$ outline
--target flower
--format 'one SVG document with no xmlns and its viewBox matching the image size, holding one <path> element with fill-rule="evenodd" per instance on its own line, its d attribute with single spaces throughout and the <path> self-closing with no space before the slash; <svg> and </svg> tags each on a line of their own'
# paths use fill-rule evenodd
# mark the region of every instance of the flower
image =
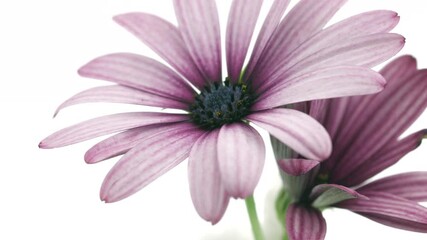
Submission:
<svg viewBox="0 0 427 240">
<path fill-rule="evenodd" d="M 222 78 L 220 30 L 215 0 L 175 0 L 174 4 L 179 28 L 160 18 L 146 13 L 130 13 L 117 16 L 113 19 L 132 33 L 159 54 L 174 70 L 153 59 L 130 53 L 117 53 L 99 57 L 79 69 L 80 76 L 110 81 L 117 84 L 89 89 L 72 97 L 61 105 L 57 110 L 76 104 L 91 102 L 111 102 L 137 104 L 183 110 L 184 114 L 138 112 L 115 114 L 86 121 L 59 131 L 49 136 L 40 143 L 40 148 L 54 148 L 69 145 L 100 136 L 120 132 L 94 145 L 85 155 L 86 162 L 94 163 L 120 155 L 124 155 L 107 175 L 101 188 L 101 199 L 107 202 L 119 201 L 133 194 L 184 160 L 189 157 L 188 173 L 191 196 L 198 214 L 207 221 L 218 222 L 224 214 L 230 198 L 246 198 L 252 194 L 260 177 L 264 163 L 265 147 L 261 136 L 249 123 L 257 124 L 307 158 L 318 160 L 326 159 L 331 151 L 331 142 L 326 130 L 312 118 L 296 110 L 277 108 L 286 104 L 324 98 L 375 93 L 383 89 L 384 77 L 369 69 L 396 54 L 404 46 L 404 38 L 396 34 L 388 33 L 398 22 L 397 14 L 389 11 L 376 11 L 358 15 L 324 29 L 325 24 L 346 1 L 342 0 L 319 1 L 315 0 L 301 0 L 281 22 L 282 16 L 288 4 L 288 0 L 278 0 L 274 2 L 257 38 L 254 49 L 244 70 L 243 66 L 260 10 L 263 1 L 233 0 L 226 32 L 226 42 L 227 78 Z"/>
<path fill-rule="evenodd" d="M 325 126 L 332 139 L 333 151 L 330 157 L 322 162 L 304 159 L 294 153 L 291 159 L 279 160 L 288 194 L 292 201 L 286 212 L 286 228 L 291 240 L 324 239 L 326 232 L 326 224 L 319 210 L 331 206 L 347 209 L 380 223 L 397 228 L 420 232 L 427 232 L 427 209 L 416 202 L 427 201 L 427 172 L 409 172 L 387 177 L 364 185 L 365 181 L 397 162 L 405 155 L 419 146 L 422 139 L 427 136 L 427 129 L 421 130 L 403 138 L 398 138 L 417 118 L 427 108 L 427 70 L 417 70 L 415 58 L 409 56 L 403 56 L 387 65 L 381 72 L 388 82 L 384 91 L 375 95 L 350 97 L 326 100 L 320 100 L 309 103 L 309 113 Z M 285 146 L 273 140 L 277 159 L 285 158 Z M 309 232 L 303 224 L 312 224 Z M 282 195 L 282 200 L 287 198 Z"/>
</svg>

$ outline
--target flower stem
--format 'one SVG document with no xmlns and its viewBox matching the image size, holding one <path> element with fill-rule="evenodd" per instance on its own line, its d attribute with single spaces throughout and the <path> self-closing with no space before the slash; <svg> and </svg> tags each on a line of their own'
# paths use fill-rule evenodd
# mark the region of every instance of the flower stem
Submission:
<svg viewBox="0 0 427 240">
<path fill-rule="evenodd" d="M 255 205 L 254 197 L 251 195 L 245 199 L 246 206 L 249 217 L 251 224 L 255 240 L 264 240 L 264 236 L 258 218 Z"/>
</svg>

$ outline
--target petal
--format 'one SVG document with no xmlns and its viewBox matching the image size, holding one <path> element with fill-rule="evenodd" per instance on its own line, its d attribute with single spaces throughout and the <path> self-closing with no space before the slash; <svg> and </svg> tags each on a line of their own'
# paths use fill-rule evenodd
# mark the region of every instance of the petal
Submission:
<svg viewBox="0 0 427 240">
<path fill-rule="evenodd" d="M 370 159 L 374 155 L 388 144 L 395 144 L 396 139 L 418 118 L 427 107 L 427 70 L 422 70 L 408 78 L 402 79 L 398 82 L 391 82 L 383 93 L 378 94 L 375 99 L 371 99 L 371 104 L 362 112 L 358 115 L 353 117 L 357 118 L 358 122 L 350 127 L 343 127 L 342 131 L 348 130 L 342 136 L 339 140 L 343 147 L 338 149 L 345 149 L 339 159 L 339 163 L 336 167 L 336 176 L 333 178 L 337 180 L 347 177 L 353 171 L 359 168 L 359 166 Z"/>
<path fill-rule="evenodd" d="M 313 54 L 323 49 L 345 41 L 347 41 L 353 38 L 378 33 L 384 33 L 389 31 L 396 26 L 400 19 L 396 12 L 380 10 L 378 11 L 373 11 L 364 13 L 348 18 L 333 25 L 321 31 L 305 42 L 294 51 L 288 55 L 279 55 L 276 63 L 284 61 L 286 62 L 293 61 L 289 66 L 296 63 Z M 262 75 L 269 75 L 280 68 L 281 64 L 276 64 L 260 69 L 259 74 Z"/>
<path fill-rule="evenodd" d="M 229 15 L 226 36 L 226 51 L 228 75 L 231 79 L 232 82 L 236 83 L 239 81 L 242 68 L 246 55 L 261 8 L 263 1 L 261 0 L 253 0 L 250 4 L 245 0 L 234 0 L 232 3 Z"/>
<path fill-rule="evenodd" d="M 161 133 L 147 138 L 138 145 L 126 153 L 109 172 L 104 180 L 101 190 L 100 197 L 106 202 L 115 202 L 123 199 L 135 193 L 180 163 L 188 157 L 190 150 L 194 143 L 203 133 L 195 125 L 192 130 L 182 129 L 179 125 L 175 130 Z"/>
<path fill-rule="evenodd" d="M 40 148 L 52 148 L 61 147 L 80 142 L 104 135 L 110 134 L 116 132 L 138 127 L 154 124 L 178 122 L 188 120 L 188 115 L 184 114 L 147 113 L 143 112 L 133 112 L 131 113 L 124 113 L 116 114 L 100 117 L 85 121 L 80 123 L 63 129 L 54 133 L 43 140 L 39 145 Z"/>
<path fill-rule="evenodd" d="M 413 201 L 419 202 L 423 202 L 427 201 L 427 172 L 408 172 L 383 178 L 370 183 L 358 189 L 359 192 L 383 192 L 392 194 Z"/>
<path fill-rule="evenodd" d="M 318 166 L 320 163 L 319 161 L 303 159 L 283 159 L 278 161 L 279 167 L 285 172 L 290 175 L 295 176 L 300 176 L 306 174 L 314 168 Z"/>
<path fill-rule="evenodd" d="M 345 200 L 357 198 L 368 198 L 363 195 L 359 193 L 354 190 L 341 185 L 331 184 L 320 184 L 313 188 L 310 195 L 310 199 L 313 201 L 311 205 L 316 208 L 322 208 L 327 207 Z"/>
<path fill-rule="evenodd" d="M 274 63 L 278 69 L 273 71 L 269 74 L 262 75 L 261 78 L 269 80 L 261 85 L 255 85 L 254 87 L 259 87 L 258 92 L 261 93 L 270 89 L 279 82 L 284 82 L 295 77 L 321 69 L 337 66 L 349 66 L 353 65 L 370 68 L 378 64 L 383 62 L 393 56 L 401 50 L 405 41 L 403 37 L 397 34 L 389 33 L 379 33 L 359 37 L 346 39 L 338 44 L 331 45 L 309 55 L 291 56 L 283 61 Z"/>
<path fill-rule="evenodd" d="M 294 201 L 304 201 L 306 190 L 311 187 L 313 183 L 316 178 L 319 168 L 320 162 L 314 160 L 300 159 L 283 159 L 278 161 L 279 166 L 283 172 L 282 175 L 287 190 Z"/>
<path fill-rule="evenodd" d="M 308 159 L 317 160 L 321 161 L 328 158 L 332 150 L 332 145 L 328 134 L 324 128 L 316 121 L 308 115 L 292 109 L 272 109 L 258 112 L 247 116 L 246 118 L 266 130 L 272 135 Z"/>
<path fill-rule="evenodd" d="M 247 124 L 239 123 L 235 123 L 222 126 L 218 137 L 218 158 L 222 181 L 228 193 L 235 198 L 245 198 L 252 194 L 260 178 L 264 164 L 265 158 L 265 147 L 262 139 L 258 132 Z"/>
<path fill-rule="evenodd" d="M 277 63 L 281 56 L 286 56 L 297 48 L 301 44 L 315 34 L 320 31 L 333 16 L 344 4 L 347 0 L 334 0 L 328 1 L 328 5 L 323 2 L 315 0 L 302 0 L 291 10 L 281 22 L 267 46 L 260 60 L 261 65 L 257 66 L 258 69 L 262 69 L 272 64 Z"/>
<path fill-rule="evenodd" d="M 289 236 L 289 240 L 324 240 L 326 233 L 326 222 L 321 213 L 321 212 L 315 209 L 301 205 L 295 204 L 291 204 L 288 208 L 286 214 L 286 230 Z"/>
<path fill-rule="evenodd" d="M 143 56 L 127 53 L 117 53 L 100 57 L 88 63 L 79 70 L 79 74 L 84 77 L 106 80 L 130 87 L 139 89 L 154 94 L 184 102 L 191 103 L 194 99 L 194 90 L 178 75 L 169 68 L 157 61 Z"/>
<path fill-rule="evenodd" d="M 164 132 L 175 130 L 179 126 L 184 129 L 185 128 L 190 130 L 194 127 L 192 123 L 185 123 L 175 123 L 157 124 L 140 127 L 128 130 L 112 136 L 98 143 L 88 150 L 85 155 L 85 161 L 90 164 L 95 163 L 117 156 L 124 154 L 134 147 L 138 145 L 142 141 L 151 136 Z"/>
<path fill-rule="evenodd" d="M 372 118 L 377 117 L 379 122 L 388 121 L 397 121 L 389 116 L 393 114 L 393 108 L 407 101 L 415 103 L 420 95 L 410 95 L 410 91 L 406 89 L 413 84 L 422 84 L 422 81 L 418 83 L 413 82 L 406 87 L 406 80 L 417 71 L 415 58 L 409 56 L 405 56 L 393 61 L 384 68 L 381 73 L 387 80 L 387 85 L 384 91 L 378 94 L 362 96 L 324 100 L 322 113 L 328 117 L 322 119 L 309 113 L 314 117 L 327 129 L 334 143 L 334 150 L 329 160 L 325 162 L 322 166 L 328 172 L 335 168 L 342 159 L 342 155 L 356 145 L 353 144 L 359 133 L 364 132 L 368 125 L 372 124 Z M 389 132 L 393 132 L 392 137 L 394 142 L 402 129 L 397 129 L 394 127 L 384 128 Z M 383 110 L 383 106 L 386 106 L 390 104 L 390 112 L 379 115 Z M 380 134 L 381 138 L 378 141 L 391 141 Z M 409 95 L 405 97 L 401 94 L 406 91 Z M 357 161 L 365 160 L 359 157 Z M 407 100 L 401 102 L 402 97 Z M 374 130 L 377 132 L 377 126 Z M 416 89 L 414 92 L 420 91 Z M 344 184 L 348 186 L 352 185 Z"/>
<path fill-rule="evenodd" d="M 259 33 L 250 59 L 246 69 L 245 80 L 247 80 L 247 77 L 251 75 L 254 69 L 257 64 L 260 57 L 265 48 L 273 33 L 277 28 L 284 13 L 286 9 L 289 4 L 290 0 L 275 0 L 272 5 L 268 14 Z"/>
<path fill-rule="evenodd" d="M 178 29 L 170 23 L 154 15 L 143 13 L 128 13 L 114 17 L 114 20 L 119 24 L 132 33 L 158 54 L 169 64 L 196 86 L 200 88 L 203 88 L 205 84 L 205 80 L 198 70 L 190 55 Z"/>
<path fill-rule="evenodd" d="M 146 92 L 136 89 L 124 86 L 118 85 L 111 86 L 104 86 L 92 88 L 81 92 L 73 96 L 61 104 L 57 109 L 55 113 L 55 117 L 63 108 L 78 104 L 98 102 L 124 103 L 129 104 L 134 104 L 152 106 L 164 108 L 173 108 L 186 110 L 188 108 L 188 104 L 178 101 L 171 99 Z"/>
<path fill-rule="evenodd" d="M 378 192 L 379 193 L 371 193 L 367 194 L 368 199 L 363 199 L 359 198 L 345 201 L 339 204 L 338 207 L 347 209 L 366 217 L 370 218 L 370 219 L 388 226 L 416 232 L 427 232 L 427 208 L 424 207 L 414 202 L 391 194 Z"/>
<path fill-rule="evenodd" d="M 174 0 L 174 5 L 180 31 L 188 49 L 195 63 L 208 81 L 212 82 L 221 81 L 221 45 L 219 21 L 216 4 L 214 0 L 193 1 L 179 0 Z"/>
<path fill-rule="evenodd" d="M 191 150 L 189 158 L 188 173 L 191 197 L 194 205 L 198 213 L 202 218 L 215 224 L 222 218 L 228 205 L 229 197 L 225 189 L 221 180 L 221 176 L 218 164 L 217 150 L 218 130 L 214 130 L 206 135 L 199 138 L 194 145 Z"/>
<path fill-rule="evenodd" d="M 294 78 L 281 83 L 270 90 L 264 93 L 260 96 L 258 101 L 254 104 L 253 109 L 258 110 L 268 109 L 281 106 L 292 103 L 321 99 L 375 93 L 381 91 L 386 83 L 384 78 L 378 73 L 368 68 L 343 66 L 337 67 L 327 68 Z"/>
<path fill-rule="evenodd" d="M 364 160 L 362 164 L 359 163 L 358 167 L 353 170 L 346 176 L 341 179 L 337 179 L 342 183 L 350 186 L 354 186 L 359 184 L 382 171 L 398 162 L 401 158 L 411 151 L 415 149 L 420 145 L 422 140 L 427 134 L 427 129 L 415 133 L 399 141 L 390 142 L 388 143 L 376 153 L 371 157 Z M 334 179 L 339 177 L 339 175 L 334 175 L 333 177 Z"/>
</svg>

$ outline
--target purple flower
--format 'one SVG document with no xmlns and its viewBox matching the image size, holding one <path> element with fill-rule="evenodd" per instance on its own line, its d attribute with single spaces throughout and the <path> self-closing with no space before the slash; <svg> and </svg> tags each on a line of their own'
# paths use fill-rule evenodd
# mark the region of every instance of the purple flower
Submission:
<svg viewBox="0 0 427 240">
<path fill-rule="evenodd" d="M 263 0 L 236 0 L 232 2 L 226 34 L 227 77 L 223 79 L 221 67 L 221 50 L 219 22 L 215 0 L 175 0 L 174 4 L 179 28 L 160 18 L 146 13 L 130 13 L 117 16 L 115 20 L 159 54 L 173 69 L 147 57 L 126 53 L 117 53 L 100 57 L 90 62 L 78 71 L 81 76 L 110 81 L 117 85 L 93 88 L 77 94 L 62 104 L 58 110 L 71 105 L 90 102 L 111 102 L 137 104 L 183 110 L 185 114 L 135 112 L 110 115 L 86 121 L 59 131 L 40 142 L 40 148 L 56 148 L 80 142 L 100 136 L 120 132 L 91 147 L 84 156 L 87 163 L 94 163 L 120 155 L 124 155 L 107 175 L 101 189 L 101 199 L 107 202 L 114 202 L 130 196 L 184 160 L 189 157 L 189 183 L 194 206 L 201 217 L 213 223 L 218 222 L 224 213 L 230 197 L 245 198 L 252 194 L 260 177 L 264 163 L 265 149 L 262 138 L 249 122 L 258 125 L 305 157 L 319 161 L 328 157 L 331 151 L 331 142 L 326 130 L 311 117 L 296 110 L 278 108 L 282 105 L 317 99 L 375 93 L 382 90 L 385 83 L 384 77 L 369 68 L 386 60 L 397 53 L 404 46 L 404 37 L 389 32 L 398 22 L 399 18 L 396 13 L 388 11 L 374 11 L 358 15 L 323 29 L 332 16 L 344 5 L 345 0 L 320 1 L 316 0 L 301 0 L 281 22 L 289 0 L 278 0 L 274 2 L 257 38 L 247 66 L 243 68 L 254 29 Z"/>
<path fill-rule="evenodd" d="M 286 213 L 286 228 L 291 240 L 324 239 L 326 232 L 326 224 L 319 210 L 331 206 L 347 209 L 378 222 L 392 227 L 419 232 L 427 232 L 427 209 L 417 203 L 427 201 L 427 172 L 409 172 L 388 177 L 366 184 L 364 182 L 400 160 L 404 155 L 418 147 L 422 139 L 427 136 L 427 129 L 421 130 L 403 138 L 399 138 L 403 133 L 427 107 L 427 70 L 417 70 L 415 58 L 408 56 L 404 56 L 387 65 L 381 72 L 388 81 L 387 86 L 381 94 L 314 101 L 305 106 L 310 114 L 325 126 L 332 139 L 334 151 L 326 161 L 308 160 L 294 153 L 285 153 L 286 147 L 274 140 L 276 158 L 281 159 L 287 155 L 293 159 L 278 160 L 282 170 L 288 196 L 292 201 Z"/>
</svg>

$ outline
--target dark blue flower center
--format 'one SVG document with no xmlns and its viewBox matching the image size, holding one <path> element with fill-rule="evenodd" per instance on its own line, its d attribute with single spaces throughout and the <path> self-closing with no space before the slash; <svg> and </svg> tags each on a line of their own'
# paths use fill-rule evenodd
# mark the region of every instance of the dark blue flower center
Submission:
<svg viewBox="0 0 427 240">
<path fill-rule="evenodd" d="M 242 118 L 249 114 L 253 99 L 246 84 L 232 84 L 227 80 L 224 82 L 211 84 L 203 89 L 195 98 L 194 102 L 190 107 L 190 113 L 192 121 L 196 124 L 205 129 L 212 129 L 217 128 L 227 123 L 237 122 L 242 120 Z"/>
</svg>

